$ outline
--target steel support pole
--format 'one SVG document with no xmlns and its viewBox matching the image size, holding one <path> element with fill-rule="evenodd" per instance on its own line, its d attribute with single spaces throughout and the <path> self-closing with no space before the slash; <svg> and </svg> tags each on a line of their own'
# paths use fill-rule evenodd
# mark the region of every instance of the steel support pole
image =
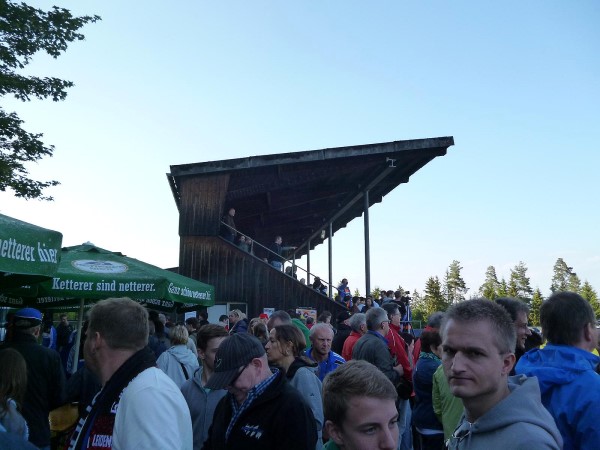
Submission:
<svg viewBox="0 0 600 450">
<path fill-rule="evenodd" d="M 307 272 L 306 285 L 309 286 L 311 285 L 311 280 L 310 276 L 311 272 L 310 259 L 310 238 L 308 241 L 307 252 L 306 257 L 307 255 Z"/>
<path fill-rule="evenodd" d="M 332 222 L 330 222 L 329 225 L 328 248 L 328 258 L 329 280 L 329 297 L 333 299 L 333 289 L 332 287 L 333 283 L 332 262 Z"/>
<path fill-rule="evenodd" d="M 364 193 L 364 231 L 365 253 L 365 279 L 366 287 L 365 285 L 366 292 L 365 296 L 370 295 L 370 250 L 369 227 L 369 192 L 367 189 Z"/>
</svg>

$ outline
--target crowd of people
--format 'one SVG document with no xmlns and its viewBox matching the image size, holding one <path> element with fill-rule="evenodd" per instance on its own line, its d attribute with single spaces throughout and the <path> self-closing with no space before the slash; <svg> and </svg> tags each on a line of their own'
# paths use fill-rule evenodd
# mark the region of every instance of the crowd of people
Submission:
<svg viewBox="0 0 600 450">
<path fill-rule="evenodd" d="M 293 311 L 277 311 L 250 319 L 238 308 L 211 324 L 205 313 L 173 325 L 164 314 L 153 312 L 127 298 L 101 300 L 89 310 L 79 370 L 68 378 L 59 349 L 73 340 L 68 319 L 61 317 L 63 339 L 55 338 L 39 310 L 27 307 L 13 314 L 9 337 L 0 348 L 0 449 L 50 449 L 52 444 L 48 413 L 68 401 L 79 401 L 80 419 L 67 440 L 68 449 L 395 449 L 435 450 L 450 449 L 600 449 L 600 378 L 596 321 L 589 303 L 575 293 L 557 292 L 543 303 L 540 314 L 545 343 L 537 342 L 528 324 L 528 305 L 518 299 L 468 300 L 431 315 L 418 338 L 403 322 L 402 301 L 391 292 L 390 299 L 357 312 L 321 313 L 315 323 L 308 324 Z"/>
</svg>

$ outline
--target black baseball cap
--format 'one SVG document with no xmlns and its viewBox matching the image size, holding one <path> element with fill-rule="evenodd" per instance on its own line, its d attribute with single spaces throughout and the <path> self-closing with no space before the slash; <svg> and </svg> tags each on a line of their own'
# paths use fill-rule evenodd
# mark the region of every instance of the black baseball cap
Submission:
<svg viewBox="0 0 600 450">
<path fill-rule="evenodd" d="M 215 356 L 214 371 L 206 384 L 206 388 L 211 389 L 223 389 L 230 385 L 240 373 L 240 369 L 246 366 L 255 358 L 262 357 L 266 352 L 261 342 L 255 337 L 248 333 L 237 333 L 224 340 L 219 347 Z"/>
</svg>

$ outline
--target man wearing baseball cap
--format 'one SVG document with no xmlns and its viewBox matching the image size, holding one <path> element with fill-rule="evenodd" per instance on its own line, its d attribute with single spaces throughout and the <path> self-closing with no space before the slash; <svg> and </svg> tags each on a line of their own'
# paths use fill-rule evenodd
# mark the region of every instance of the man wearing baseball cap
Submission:
<svg viewBox="0 0 600 450">
<path fill-rule="evenodd" d="M 316 422 L 311 410 L 297 390 L 288 384 L 282 371 L 270 369 L 264 348 L 257 338 L 247 333 L 239 333 L 231 336 L 222 342 L 215 356 L 214 370 L 205 387 L 209 389 L 227 389 L 228 393 L 218 404 L 204 449 L 262 449 L 280 448 L 288 450 L 314 450 L 317 440 Z"/>
<path fill-rule="evenodd" d="M 44 347 L 38 343 L 42 318 L 41 312 L 33 308 L 24 308 L 14 313 L 12 325 L 14 333 L 11 341 L 4 343 L 0 349 L 9 348 L 15 349 L 24 357 L 27 367 L 27 387 L 23 403 L 22 413 L 29 426 L 29 441 L 41 449 L 50 449 L 50 431 L 48 417 L 50 411 L 63 404 L 65 393 L 65 377 L 62 367 L 59 353 L 52 349 Z"/>
</svg>

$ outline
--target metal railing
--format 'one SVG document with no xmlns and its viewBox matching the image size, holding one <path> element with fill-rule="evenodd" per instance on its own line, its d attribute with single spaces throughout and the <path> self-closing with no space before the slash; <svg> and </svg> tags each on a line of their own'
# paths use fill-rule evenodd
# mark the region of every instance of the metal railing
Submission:
<svg viewBox="0 0 600 450">
<path fill-rule="evenodd" d="M 230 242 L 243 250 L 245 250 L 253 256 L 269 265 L 269 258 L 261 258 L 257 256 L 254 251 L 255 248 L 260 248 L 265 254 L 274 256 L 278 260 L 283 260 L 283 273 L 297 280 L 308 287 L 313 288 L 313 283 L 309 283 L 311 278 L 316 279 L 318 278 L 325 289 L 325 292 L 321 290 L 314 288 L 325 297 L 330 298 L 326 293 L 331 288 L 332 293 L 337 292 L 337 288 L 332 285 L 329 281 L 325 280 L 317 275 L 310 273 L 304 268 L 296 264 L 295 251 L 292 254 L 292 258 L 290 259 L 278 254 L 267 247 L 254 240 L 254 239 L 247 235 L 221 221 L 222 226 L 229 229 L 235 237 L 233 242 Z M 235 242 L 243 237 L 246 245 L 249 239 L 251 243 L 247 247 L 243 247 L 239 242 Z M 299 270 L 307 276 L 299 279 L 297 273 Z M 275 266 L 271 266 L 276 270 Z"/>
</svg>

